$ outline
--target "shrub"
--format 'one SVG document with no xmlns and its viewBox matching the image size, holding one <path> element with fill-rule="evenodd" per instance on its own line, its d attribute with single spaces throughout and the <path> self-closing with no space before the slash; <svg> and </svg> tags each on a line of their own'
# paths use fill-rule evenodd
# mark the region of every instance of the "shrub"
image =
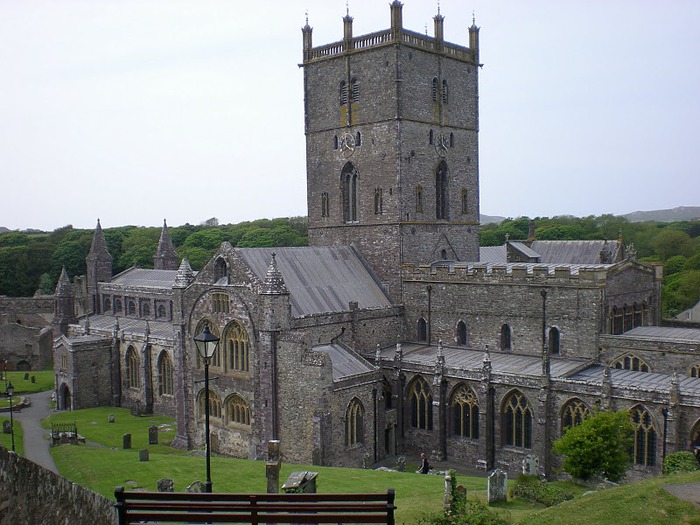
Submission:
<svg viewBox="0 0 700 525">
<path fill-rule="evenodd" d="M 553 451 L 564 456 L 563 469 L 568 473 L 577 478 L 587 479 L 597 476 L 603 476 L 612 481 L 619 481 L 624 475 L 631 459 L 629 451 L 632 447 L 634 432 L 629 419 L 629 412 L 610 412 L 604 411 L 596 414 L 586 419 L 579 425 L 567 430 L 563 436 L 554 442 Z"/>
<path fill-rule="evenodd" d="M 700 465 L 692 452 L 688 451 L 682 451 L 670 454 L 664 459 L 663 468 L 664 474 L 670 474 L 700 470 Z"/>
<path fill-rule="evenodd" d="M 421 517 L 418 522 L 421 525 L 508 525 L 509 521 L 487 507 L 484 503 L 479 500 L 470 500 L 464 502 L 456 507 L 451 513 L 442 513 L 428 514 Z"/>
<path fill-rule="evenodd" d="M 542 481 L 535 476 L 520 475 L 517 479 L 512 495 L 526 500 L 543 504 L 548 507 L 573 499 L 573 494 L 569 491 L 553 484 Z"/>
</svg>

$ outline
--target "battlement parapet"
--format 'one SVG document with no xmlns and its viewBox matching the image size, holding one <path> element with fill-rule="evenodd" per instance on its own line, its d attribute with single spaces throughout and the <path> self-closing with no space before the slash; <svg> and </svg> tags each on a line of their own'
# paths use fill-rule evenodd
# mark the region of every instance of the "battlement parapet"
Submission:
<svg viewBox="0 0 700 525">
<path fill-rule="evenodd" d="M 405 264 L 402 268 L 402 277 L 404 281 L 435 281 L 473 283 L 484 282 L 505 281 L 509 280 L 516 281 L 522 280 L 536 282 L 547 280 L 559 282 L 566 281 L 578 283 L 585 282 L 591 284 L 606 282 L 609 265 L 542 264 L 538 263 L 500 263 L 496 264 L 484 263 L 465 264 L 459 263 L 438 263 L 430 265 Z"/>
</svg>

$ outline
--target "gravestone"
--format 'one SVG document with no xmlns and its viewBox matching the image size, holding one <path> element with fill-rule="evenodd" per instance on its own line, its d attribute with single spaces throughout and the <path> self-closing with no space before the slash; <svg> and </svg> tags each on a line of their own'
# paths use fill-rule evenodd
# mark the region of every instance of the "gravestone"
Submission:
<svg viewBox="0 0 700 525">
<path fill-rule="evenodd" d="M 451 509 L 453 500 L 452 489 L 452 478 L 448 473 L 444 478 L 444 492 L 443 509 L 446 513 Z"/>
<path fill-rule="evenodd" d="M 32 384 L 36 383 L 36 379 L 35 376 L 31 376 L 31 383 L 34 383 Z"/>
<path fill-rule="evenodd" d="M 174 492 L 174 480 L 170 478 L 162 478 L 157 481 L 157 492 Z"/>
<path fill-rule="evenodd" d="M 267 493 L 279 493 L 279 474 L 281 466 L 280 449 L 280 440 L 270 440 L 268 443 L 268 459 L 266 465 Z"/>
<path fill-rule="evenodd" d="M 533 455 L 527 455 L 522 462 L 522 473 L 526 475 L 530 475 L 537 476 L 539 473 L 540 462 L 538 457 Z"/>
<path fill-rule="evenodd" d="M 156 426 L 150 426 L 148 429 L 148 433 L 149 445 L 154 445 L 158 444 L 158 427 Z"/>
<path fill-rule="evenodd" d="M 496 469 L 489 474 L 487 487 L 488 503 L 490 504 L 507 501 L 507 473 L 501 469 Z"/>
<path fill-rule="evenodd" d="M 128 433 L 123 435 L 123 449 L 131 449 L 131 434 Z"/>
<path fill-rule="evenodd" d="M 406 460 L 405 456 L 399 456 L 396 461 L 396 467 L 395 469 L 399 472 L 405 472 L 406 468 Z"/>
<path fill-rule="evenodd" d="M 204 484 L 200 481 L 196 480 L 186 487 L 186 492 L 189 493 L 202 493 L 204 488 Z"/>
<path fill-rule="evenodd" d="M 290 475 L 283 485 L 282 490 L 286 493 L 316 493 L 317 479 L 318 473 L 309 471 L 298 471 L 290 474 Z"/>
<path fill-rule="evenodd" d="M 372 457 L 369 453 L 365 453 L 362 458 L 362 468 L 365 469 L 370 469 L 372 465 Z"/>
<path fill-rule="evenodd" d="M 12 430 L 12 426 L 11 421 L 7 420 L 5 420 L 4 422 L 3 420 L 2 432 L 5 434 L 11 434 Z"/>
<path fill-rule="evenodd" d="M 149 450 L 147 449 L 139 449 L 139 461 L 142 462 L 148 462 L 149 460 Z"/>
<path fill-rule="evenodd" d="M 116 419 L 114 414 L 109 414 L 108 417 L 108 423 L 115 423 Z"/>
<path fill-rule="evenodd" d="M 24 376 L 24 380 L 26 380 L 24 381 L 29 380 L 29 373 L 25 373 Z"/>
</svg>

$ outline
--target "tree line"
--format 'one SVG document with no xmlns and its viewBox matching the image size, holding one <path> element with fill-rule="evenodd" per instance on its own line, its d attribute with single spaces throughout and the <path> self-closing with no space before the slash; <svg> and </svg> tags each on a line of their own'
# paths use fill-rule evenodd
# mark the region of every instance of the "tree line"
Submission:
<svg viewBox="0 0 700 525">
<path fill-rule="evenodd" d="M 664 316 L 671 317 L 695 304 L 700 297 L 700 221 L 670 222 L 630 222 L 626 218 L 612 215 L 582 217 L 534 217 L 535 237 L 540 240 L 616 240 L 620 235 L 626 244 L 634 244 L 639 261 L 664 264 L 664 289 L 663 294 Z M 15 296 L 32 296 L 37 290 L 49 294 L 53 293 L 61 268 L 65 267 L 70 278 L 86 273 L 85 259 L 89 251 L 94 231 L 65 226 L 49 233 L 6 232 L 0 234 L 0 295 Z M 186 225 L 168 228 L 179 257 L 187 257 L 194 270 L 200 269 L 212 256 L 222 242 L 227 241 L 238 247 L 303 246 L 307 244 L 307 221 L 305 216 L 259 220 L 221 226 L 214 217 L 199 225 Z M 113 271 L 117 273 L 133 266 L 151 269 L 161 231 L 160 227 L 124 226 L 104 229 L 105 240 L 113 258 Z M 480 232 L 481 246 L 502 245 L 507 237 L 512 240 L 528 239 L 531 218 L 526 217 L 505 219 L 502 223 L 482 225 Z"/>
</svg>

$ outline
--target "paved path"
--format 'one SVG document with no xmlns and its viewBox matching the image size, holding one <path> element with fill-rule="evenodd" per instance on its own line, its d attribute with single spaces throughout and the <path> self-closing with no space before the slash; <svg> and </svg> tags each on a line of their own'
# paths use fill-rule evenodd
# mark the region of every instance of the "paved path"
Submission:
<svg viewBox="0 0 700 525">
<path fill-rule="evenodd" d="M 14 419 L 21 422 L 24 435 L 24 456 L 28 459 L 36 463 L 53 472 L 58 473 L 56 466 L 49 452 L 50 443 L 47 439 L 49 432 L 41 427 L 41 420 L 49 416 L 52 412 L 50 404 L 53 391 L 46 391 L 22 397 L 30 397 L 32 406 L 23 408 L 21 411 L 13 414 Z"/>
</svg>

